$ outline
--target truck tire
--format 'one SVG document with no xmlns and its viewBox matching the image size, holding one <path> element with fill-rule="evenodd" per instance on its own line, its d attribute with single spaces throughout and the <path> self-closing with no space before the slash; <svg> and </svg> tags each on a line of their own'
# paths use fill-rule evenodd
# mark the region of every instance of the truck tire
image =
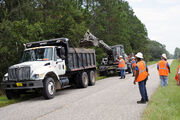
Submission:
<svg viewBox="0 0 180 120">
<path fill-rule="evenodd" d="M 12 99 L 16 99 L 20 97 L 20 93 L 16 91 L 10 90 L 5 90 L 6 97 L 10 100 Z"/>
<path fill-rule="evenodd" d="M 89 86 L 91 86 L 95 85 L 96 79 L 95 71 L 91 70 L 88 74 L 89 82 Z"/>
<path fill-rule="evenodd" d="M 82 72 L 80 75 L 79 81 L 80 79 L 79 83 L 80 81 L 80 87 L 83 88 L 87 88 L 89 83 L 88 76 L 87 72 Z"/>
<path fill-rule="evenodd" d="M 55 82 L 53 78 L 49 77 L 48 77 L 44 79 L 43 84 L 43 89 L 42 93 L 44 98 L 46 99 L 50 99 L 54 98 L 56 90 L 55 86 Z"/>
</svg>

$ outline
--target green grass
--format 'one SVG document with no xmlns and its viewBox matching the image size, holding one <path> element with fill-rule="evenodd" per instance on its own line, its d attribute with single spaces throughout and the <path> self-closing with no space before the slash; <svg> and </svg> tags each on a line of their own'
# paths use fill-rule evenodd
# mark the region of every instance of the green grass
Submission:
<svg viewBox="0 0 180 120">
<path fill-rule="evenodd" d="M 151 61 L 147 62 L 147 65 L 152 65 L 157 63 L 159 61 Z"/>
<path fill-rule="evenodd" d="M 147 107 L 144 112 L 143 116 L 142 117 L 143 120 L 180 120 L 180 87 L 176 85 L 176 82 L 174 78 L 176 73 L 176 69 L 177 67 L 180 63 L 176 60 L 174 60 L 171 65 L 171 73 L 169 76 L 169 83 L 168 87 L 164 87 L 164 88 L 159 87 L 155 93 L 153 95 Z"/>
<path fill-rule="evenodd" d="M 23 101 L 34 98 L 34 97 L 38 97 L 39 95 L 40 94 L 35 94 L 31 92 L 28 93 L 30 94 L 27 94 L 21 95 L 21 97 L 17 99 L 8 100 L 6 96 L 4 95 L 0 96 L 0 107 L 6 106 L 12 104 L 22 101 Z"/>
<path fill-rule="evenodd" d="M 1 95 L 3 96 L 0 96 L 0 107 L 1 107 L 11 104 L 21 101 L 18 99 L 8 100 L 6 96 L 5 95 Z"/>
<path fill-rule="evenodd" d="M 100 76 L 96 77 L 96 79 L 97 81 L 108 77 L 106 76 Z"/>
</svg>

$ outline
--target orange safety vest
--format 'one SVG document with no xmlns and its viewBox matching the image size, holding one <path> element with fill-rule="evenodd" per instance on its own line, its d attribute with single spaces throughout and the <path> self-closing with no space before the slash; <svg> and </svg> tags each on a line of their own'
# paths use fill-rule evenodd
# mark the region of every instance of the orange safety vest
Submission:
<svg viewBox="0 0 180 120">
<path fill-rule="evenodd" d="M 144 80 L 148 77 L 148 73 L 146 69 L 147 69 L 146 63 L 143 61 L 141 61 L 137 63 L 136 66 L 137 66 L 139 70 L 139 74 L 136 80 L 136 82 L 140 82 Z"/>
<path fill-rule="evenodd" d="M 134 58 L 131 62 L 133 68 L 134 67 L 136 66 L 136 62 Z M 135 61 L 135 63 L 132 62 Z"/>
<path fill-rule="evenodd" d="M 125 67 L 125 63 L 124 59 L 121 59 L 119 63 L 119 68 L 124 68 Z"/>
<path fill-rule="evenodd" d="M 180 68 L 180 64 L 177 69 L 177 74 L 176 72 L 175 80 L 178 81 L 178 73 Z"/>
<path fill-rule="evenodd" d="M 162 76 L 168 76 L 169 70 L 167 66 L 168 62 L 164 60 L 162 60 L 158 63 L 159 67 L 159 75 Z"/>
</svg>

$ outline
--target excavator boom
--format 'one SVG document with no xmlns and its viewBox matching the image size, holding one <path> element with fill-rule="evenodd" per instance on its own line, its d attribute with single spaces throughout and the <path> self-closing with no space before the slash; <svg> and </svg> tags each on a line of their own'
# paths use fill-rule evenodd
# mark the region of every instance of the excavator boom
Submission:
<svg viewBox="0 0 180 120">
<path fill-rule="evenodd" d="M 87 47 L 91 46 L 100 47 L 107 51 L 108 53 L 112 53 L 112 50 L 110 46 L 109 47 L 106 43 L 105 44 L 103 40 L 98 40 L 100 39 L 96 37 L 88 31 L 87 31 L 84 36 L 84 37 L 80 42 L 80 46 L 83 47 Z"/>
</svg>

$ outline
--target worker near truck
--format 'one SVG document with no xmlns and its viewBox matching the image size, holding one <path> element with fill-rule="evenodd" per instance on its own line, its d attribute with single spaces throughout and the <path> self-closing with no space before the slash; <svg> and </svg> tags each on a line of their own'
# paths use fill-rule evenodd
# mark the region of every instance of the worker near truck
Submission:
<svg viewBox="0 0 180 120">
<path fill-rule="evenodd" d="M 132 69 L 133 73 L 133 76 L 135 76 L 135 70 L 136 64 L 135 57 L 132 57 L 131 64 Z"/>
<path fill-rule="evenodd" d="M 159 74 L 161 82 L 161 87 L 168 86 L 168 75 L 170 72 L 170 67 L 167 61 L 167 59 L 166 54 L 162 54 L 161 58 L 162 59 L 158 62 L 157 67 Z"/>
<path fill-rule="evenodd" d="M 125 59 L 124 61 L 123 56 L 118 57 L 120 58 L 119 61 L 119 66 L 121 79 L 125 79 Z"/>
<path fill-rule="evenodd" d="M 180 64 L 177 68 L 177 72 L 175 76 L 175 80 L 177 81 L 177 85 L 180 86 Z M 180 55 L 179 57 L 179 63 L 180 61 Z"/>
<path fill-rule="evenodd" d="M 141 100 L 136 102 L 139 104 L 146 104 L 144 103 L 148 102 L 148 97 L 146 87 L 146 83 L 148 79 L 148 68 L 146 62 L 142 60 L 143 58 L 143 54 L 140 52 L 139 52 L 135 55 L 137 62 L 136 67 L 135 78 L 134 83 L 135 85 L 137 81 L 138 83 L 139 89 L 141 97 Z"/>
</svg>

